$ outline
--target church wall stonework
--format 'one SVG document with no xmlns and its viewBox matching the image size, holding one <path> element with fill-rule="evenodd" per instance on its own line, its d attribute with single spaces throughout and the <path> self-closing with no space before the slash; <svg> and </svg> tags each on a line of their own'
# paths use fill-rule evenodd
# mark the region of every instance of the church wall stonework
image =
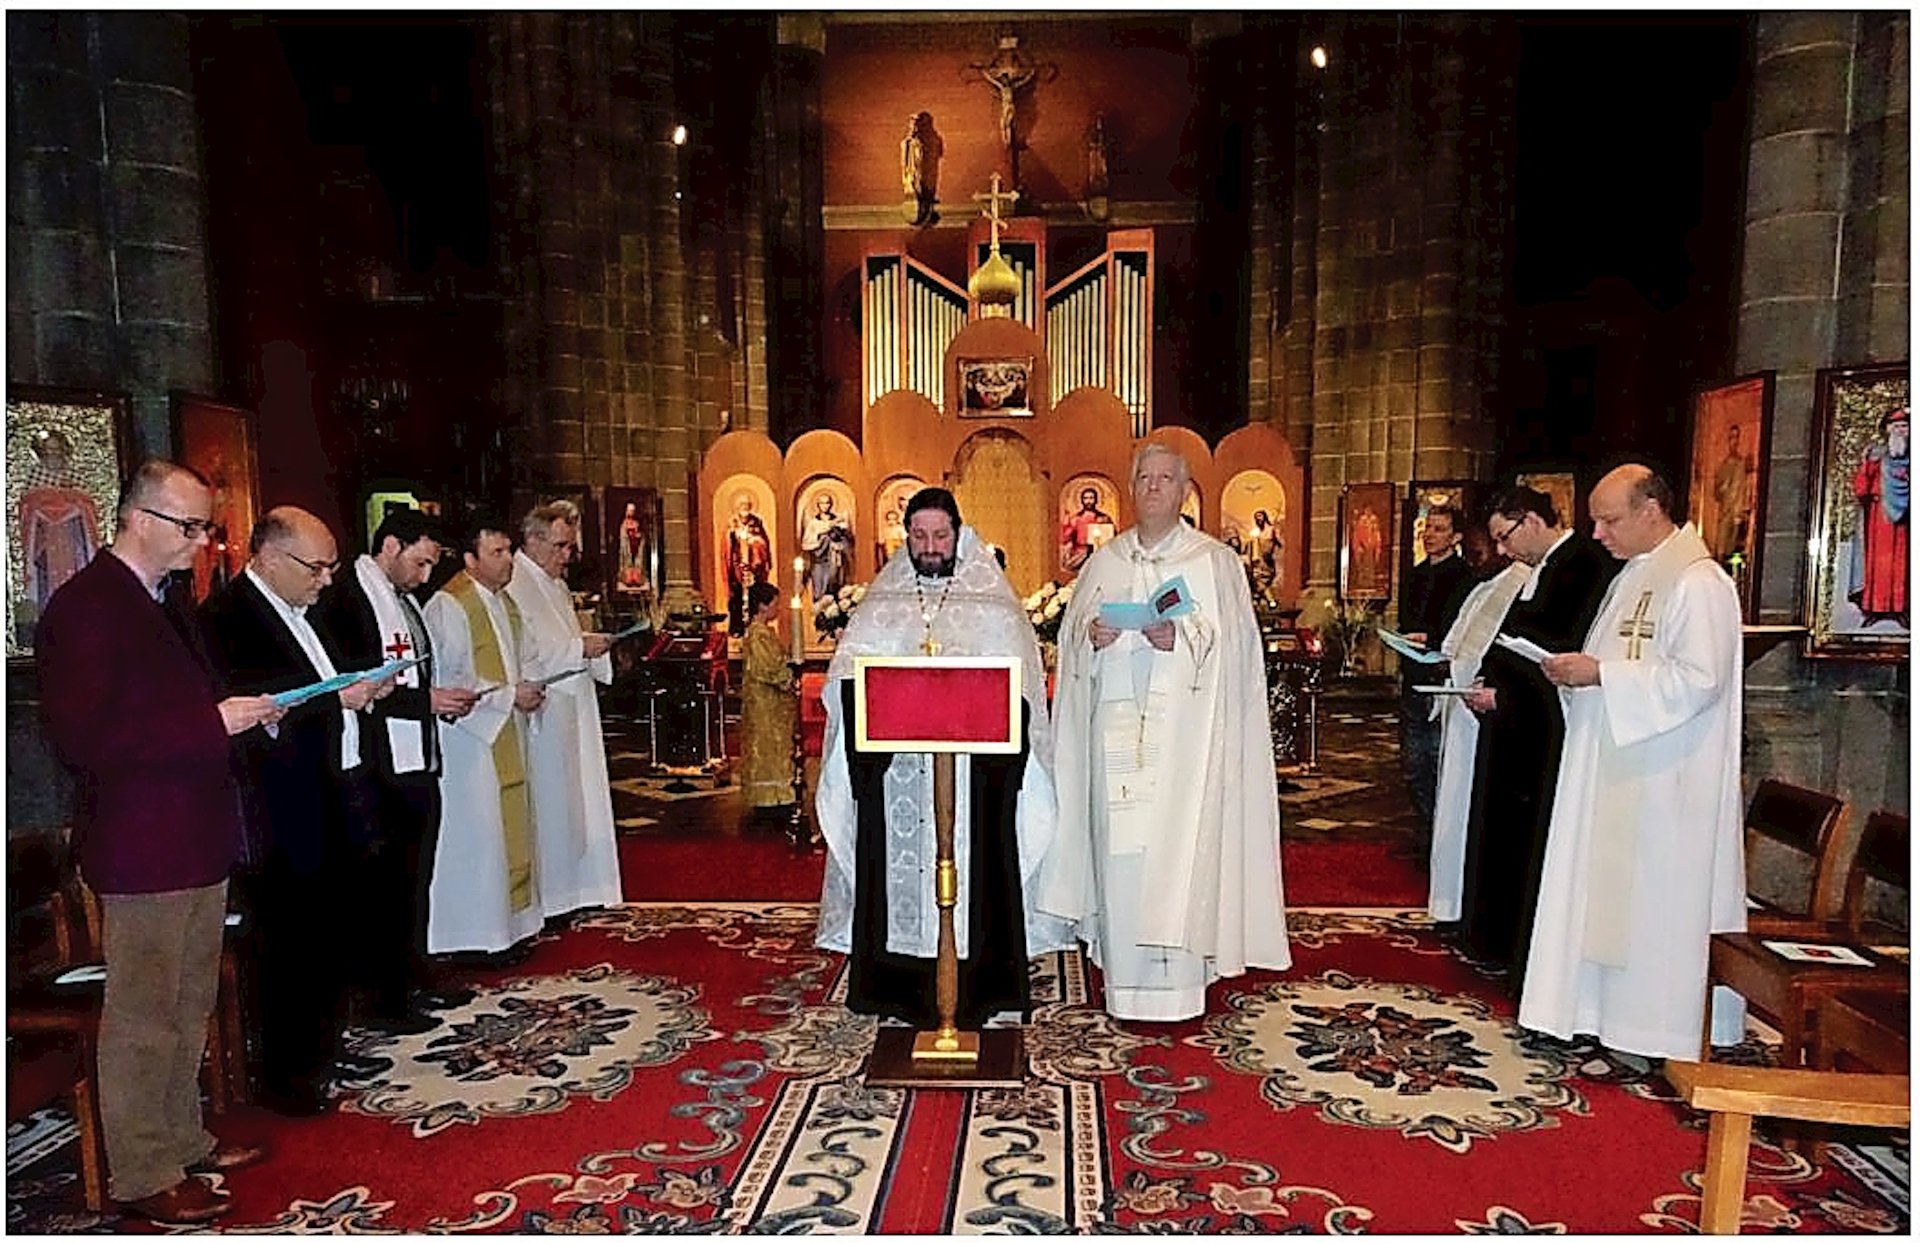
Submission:
<svg viewBox="0 0 1920 1243">
<path fill-rule="evenodd" d="M 1803 624 L 1815 375 L 1817 369 L 1905 359 L 1909 355 L 1908 252 L 1908 16 L 1890 13 L 1778 13 L 1755 17 L 1753 119 L 1749 145 L 1745 260 L 1741 278 L 1735 373 L 1774 370 L 1776 385 L 1759 620 L 1770 623 Z M 1794 644 L 1780 644 L 1749 666 L 1746 683 L 1745 771 L 1749 784 L 1769 775 L 1846 797 L 1856 818 L 1882 806 L 1906 812 L 1910 804 L 1909 665 L 1805 659 Z"/>
</svg>

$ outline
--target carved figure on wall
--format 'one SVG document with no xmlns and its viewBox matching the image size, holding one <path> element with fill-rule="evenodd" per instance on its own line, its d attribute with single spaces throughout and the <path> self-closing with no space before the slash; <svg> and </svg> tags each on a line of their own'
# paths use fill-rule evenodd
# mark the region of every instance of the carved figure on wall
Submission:
<svg viewBox="0 0 1920 1243">
<path fill-rule="evenodd" d="M 37 609 L 43 609 L 55 591 L 89 562 L 100 546 L 100 519 L 94 500 L 72 479 L 71 448 L 64 434 L 52 429 L 33 442 L 35 464 L 19 501 L 18 531 L 24 558 L 27 595 Z"/>
<path fill-rule="evenodd" d="M 993 58 L 987 64 L 970 66 L 995 93 L 1001 142 L 1011 151 L 1014 146 L 1014 123 L 1018 92 L 1036 79 L 1037 69 L 1019 50 L 1019 38 L 1014 35 L 1002 35 L 998 41 L 998 48 Z"/>
<path fill-rule="evenodd" d="M 1109 141 L 1103 115 L 1096 114 L 1088 137 L 1086 197 L 1091 200 L 1105 197 L 1109 190 Z"/>
<path fill-rule="evenodd" d="M 770 581 L 772 564 L 771 544 L 764 522 L 754 510 L 752 497 L 744 492 L 735 497 L 733 517 L 729 526 L 726 561 L 728 590 L 729 633 L 744 634 L 746 620 L 745 605 L 746 590 L 755 583 Z"/>
<path fill-rule="evenodd" d="M 1269 593 L 1277 577 L 1281 544 L 1278 528 L 1272 525 L 1266 509 L 1255 510 L 1251 526 L 1245 534 L 1243 552 L 1252 592 L 1257 598 Z"/>
</svg>

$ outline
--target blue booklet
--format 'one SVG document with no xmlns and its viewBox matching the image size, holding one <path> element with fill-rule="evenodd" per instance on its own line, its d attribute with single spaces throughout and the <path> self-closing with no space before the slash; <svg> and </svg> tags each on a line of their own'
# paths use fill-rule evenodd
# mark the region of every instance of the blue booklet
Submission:
<svg viewBox="0 0 1920 1243">
<path fill-rule="evenodd" d="M 425 657 L 396 658 L 373 670 L 343 673 L 297 688 L 277 693 L 272 696 L 273 701 L 283 709 L 290 709 L 319 696 L 335 692 L 360 681 L 379 681 L 423 662 Z"/>
<path fill-rule="evenodd" d="M 1099 618 L 1108 625 L 1121 630 L 1142 630 L 1161 621 L 1181 616 L 1193 611 L 1194 607 L 1184 576 L 1177 575 L 1151 592 L 1145 602 L 1105 602 L 1099 606 Z"/>
<path fill-rule="evenodd" d="M 1390 648 L 1404 657 L 1419 663 L 1431 665 L 1445 662 L 1446 658 L 1441 652 L 1429 650 L 1403 635 L 1384 626 L 1376 626 L 1377 635 Z"/>
</svg>

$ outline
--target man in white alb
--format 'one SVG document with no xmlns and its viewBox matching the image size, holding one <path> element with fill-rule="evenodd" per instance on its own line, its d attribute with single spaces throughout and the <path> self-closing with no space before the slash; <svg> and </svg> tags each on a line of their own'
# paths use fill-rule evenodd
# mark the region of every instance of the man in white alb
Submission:
<svg viewBox="0 0 1920 1243">
<path fill-rule="evenodd" d="M 1077 930 L 1105 978 L 1106 1007 L 1117 1018 L 1175 1022 L 1203 1013 L 1208 983 L 1256 967 L 1290 967 L 1279 856 L 1279 803 L 1267 708 L 1263 656 L 1245 573 L 1232 549 L 1180 521 L 1190 474 L 1183 459 L 1166 445 L 1148 444 L 1135 455 L 1131 484 L 1137 524 L 1088 556 L 1061 627 L 1054 772 L 1060 793 L 1061 880 L 1071 886 L 1090 876 L 1095 902 Z M 1140 602 L 1177 575 L 1185 579 L 1193 610 L 1137 630 L 1119 630 L 1101 618 L 1102 604 Z"/>
<path fill-rule="evenodd" d="M 506 951 L 541 929 L 544 917 L 540 900 L 524 732 L 528 715 L 544 702 L 544 689 L 524 677 L 518 650 L 522 624 L 517 606 L 504 590 L 514 571 L 512 545 L 504 523 L 479 518 L 468 529 L 464 543 L 464 568 L 436 593 L 423 610 L 435 657 L 433 674 L 435 687 L 460 687 L 479 692 L 473 708 L 462 718 L 438 721 L 443 765 L 442 806 L 429 899 L 428 948 L 431 953 Z"/>
<path fill-rule="evenodd" d="M 579 546 L 579 510 L 564 498 L 535 507 L 522 520 L 522 542 L 506 592 L 518 606 L 523 625 L 521 641 L 522 677 L 546 684 L 546 702 L 528 721 L 528 746 L 541 904 L 549 919 L 580 909 L 620 903 L 622 892 L 596 683 L 612 682 L 609 635 L 582 631 L 564 575 Z"/>
<path fill-rule="evenodd" d="M 1603 477 L 1589 498 L 1595 538 L 1626 564 L 1612 583 L 1581 651 L 1547 657 L 1542 670 L 1563 692 L 1567 728 L 1519 1017 L 1520 1025 L 1563 1038 L 1592 1034 L 1609 1048 L 1649 1057 L 1692 1058 L 1699 1056 L 1710 935 L 1745 928 L 1740 769 L 1742 660 L 1741 611 L 1734 587 L 1695 531 L 1675 524 L 1671 485 L 1647 466 L 1622 466 Z M 1712 1034 L 1715 1043 L 1737 1042 L 1744 1022 L 1737 996 L 1716 989 Z"/>
</svg>

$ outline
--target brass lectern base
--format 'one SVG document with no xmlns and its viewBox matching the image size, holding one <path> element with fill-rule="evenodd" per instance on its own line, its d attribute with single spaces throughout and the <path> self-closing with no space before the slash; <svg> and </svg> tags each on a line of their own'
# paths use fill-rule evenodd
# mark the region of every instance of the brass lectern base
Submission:
<svg viewBox="0 0 1920 1243">
<path fill-rule="evenodd" d="M 978 1035 L 979 1056 L 971 1062 L 944 1060 L 913 1059 L 916 1032 L 913 1028 L 884 1026 L 877 1031 L 874 1049 L 868 1064 L 866 1081 L 869 1086 L 974 1088 L 1016 1086 L 1024 1082 L 1026 1067 L 1022 1032 L 1018 1029 L 993 1029 L 964 1035 Z"/>
</svg>

